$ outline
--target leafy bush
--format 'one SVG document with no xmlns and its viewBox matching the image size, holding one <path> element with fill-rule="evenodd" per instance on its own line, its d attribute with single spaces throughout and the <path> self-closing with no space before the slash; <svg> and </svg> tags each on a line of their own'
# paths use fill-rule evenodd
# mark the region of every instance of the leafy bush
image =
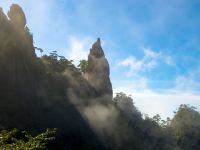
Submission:
<svg viewBox="0 0 200 150">
<path fill-rule="evenodd" d="M 29 132 L 25 131 L 20 132 L 16 129 L 14 129 L 11 131 L 4 130 L 0 132 L 0 149 L 3 150 L 33 150 L 44 149 L 46 146 L 47 142 L 51 141 L 55 139 L 54 134 L 56 133 L 56 129 L 48 129 L 44 132 L 36 136 L 32 136 Z"/>
</svg>

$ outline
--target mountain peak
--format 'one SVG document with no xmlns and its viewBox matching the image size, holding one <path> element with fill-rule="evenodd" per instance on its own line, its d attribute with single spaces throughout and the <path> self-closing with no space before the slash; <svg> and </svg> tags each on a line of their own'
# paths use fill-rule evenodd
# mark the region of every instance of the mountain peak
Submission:
<svg viewBox="0 0 200 150">
<path fill-rule="evenodd" d="M 10 8 L 10 11 L 8 12 L 8 16 L 13 24 L 14 24 L 23 28 L 26 26 L 26 18 L 24 13 L 22 9 L 19 5 L 15 4 L 12 4 Z"/>
<path fill-rule="evenodd" d="M 101 44 L 100 38 L 97 38 L 97 42 L 100 46 Z"/>
<path fill-rule="evenodd" d="M 103 50 L 101 46 L 101 43 L 100 38 L 97 38 L 97 41 L 93 44 L 91 49 L 90 50 L 90 55 L 91 55 L 97 58 L 104 57 L 105 57 Z"/>
<path fill-rule="evenodd" d="M 110 81 L 110 76 L 109 78 L 110 72 L 109 65 L 107 60 L 105 57 L 101 44 L 100 38 L 98 38 L 96 42 L 93 44 L 91 50 L 90 48 L 90 53 L 88 57 L 88 63 L 87 78 L 88 82 L 96 89 L 101 96 L 109 96 L 109 99 L 112 99 L 112 85 Z"/>
</svg>

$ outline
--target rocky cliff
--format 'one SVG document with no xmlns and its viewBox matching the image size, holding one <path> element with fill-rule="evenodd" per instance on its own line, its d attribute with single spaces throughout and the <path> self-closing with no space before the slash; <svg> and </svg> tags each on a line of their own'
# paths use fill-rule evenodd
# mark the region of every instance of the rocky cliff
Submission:
<svg viewBox="0 0 200 150">
<path fill-rule="evenodd" d="M 100 139 L 94 132 L 90 125 L 87 121 L 86 117 L 81 114 L 82 108 L 90 103 L 91 100 L 96 99 L 101 95 L 99 93 L 105 94 L 105 92 L 97 92 L 101 87 L 89 83 L 88 81 L 84 79 L 82 75 L 78 73 L 76 75 L 71 74 L 70 70 L 66 69 L 61 72 L 49 72 L 46 68 L 46 66 L 41 59 L 36 57 L 32 35 L 26 25 L 26 19 L 23 11 L 20 6 L 13 4 L 10 8 L 10 10 L 6 16 L 0 7 L 0 129 L 8 129 L 17 128 L 23 130 L 30 130 L 34 133 L 46 128 L 59 128 L 56 144 L 53 144 L 52 149 L 107 149 Z M 90 71 L 94 70 L 98 73 L 102 72 L 97 68 L 93 69 L 90 67 Z M 98 78 L 102 78 L 104 76 L 98 76 Z M 107 74 L 109 71 L 107 67 Z"/>
<path fill-rule="evenodd" d="M 21 8 L 17 5 L 12 5 L 8 14 L 8 18 L 2 11 L 0 8 L 0 98 L 1 116 L 0 122 L 1 122 L 0 126 L 7 126 L 15 124 L 15 126 L 19 122 L 26 124 L 24 120 L 19 118 L 20 114 L 22 118 L 27 117 L 22 110 L 27 111 L 34 111 L 33 107 L 28 107 L 36 103 L 37 103 L 36 98 L 36 91 L 39 84 L 39 71 L 38 62 L 34 51 L 32 35 L 30 34 L 26 25 L 26 19 L 24 14 Z"/>
</svg>

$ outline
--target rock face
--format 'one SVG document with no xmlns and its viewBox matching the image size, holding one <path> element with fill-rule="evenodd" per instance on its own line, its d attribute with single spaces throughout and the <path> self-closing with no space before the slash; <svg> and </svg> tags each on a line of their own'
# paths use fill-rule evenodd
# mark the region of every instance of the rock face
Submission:
<svg viewBox="0 0 200 150">
<path fill-rule="evenodd" d="M 10 18 L 11 22 L 12 22 L 17 26 L 24 28 L 26 24 L 26 18 L 24 13 L 21 7 L 15 4 L 14 4 L 10 7 L 10 11 L 8 13 L 8 17 Z"/>
<path fill-rule="evenodd" d="M 87 121 L 83 117 L 77 109 L 75 105 L 71 103 L 71 99 L 76 98 L 82 101 L 99 97 L 96 91 L 81 75 L 78 77 L 68 76 L 61 74 L 54 73 L 50 74 L 47 73 L 41 59 L 36 57 L 35 51 L 33 43 L 33 39 L 31 34 L 26 26 L 26 19 L 22 9 L 17 5 L 15 4 L 11 6 L 7 17 L 3 12 L 1 7 L 0 10 L 0 130 L 5 129 L 9 130 L 15 128 L 22 130 L 28 130 L 32 132 L 37 132 L 47 128 L 58 128 L 57 144 L 53 145 L 52 149 L 70 149 L 75 150 L 79 149 L 92 150 L 102 150 L 106 149 L 103 143 L 90 127 Z M 71 88 L 71 93 L 75 93 L 75 97 L 73 97 L 66 91 Z M 73 83 L 72 79 L 76 80 Z"/>
<path fill-rule="evenodd" d="M 110 72 L 109 65 L 107 59 L 106 60 L 101 44 L 99 37 L 96 42 L 93 44 L 91 50 L 90 48 L 90 53 L 88 56 L 88 68 L 86 74 L 88 82 L 98 91 L 99 95 L 104 97 L 105 96 L 110 98 L 108 99 L 111 99 L 113 95 L 112 86 L 110 80 Z"/>
<path fill-rule="evenodd" d="M 32 104 L 37 102 L 32 100 L 36 98 L 36 91 L 38 84 L 37 59 L 34 51 L 32 35 L 28 31 L 26 27 L 26 19 L 24 14 L 22 10 L 19 6 L 14 4 L 12 5 L 8 14 L 8 18 L 3 12 L 0 8 L 0 103 L 1 101 L 0 108 L 1 115 L 0 120 L 0 126 L 4 124 L 11 125 L 20 122 L 18 117 L 20 113 L 24 110 L 28 109 L 28 105 L 32 105 Z"/>
</svg>

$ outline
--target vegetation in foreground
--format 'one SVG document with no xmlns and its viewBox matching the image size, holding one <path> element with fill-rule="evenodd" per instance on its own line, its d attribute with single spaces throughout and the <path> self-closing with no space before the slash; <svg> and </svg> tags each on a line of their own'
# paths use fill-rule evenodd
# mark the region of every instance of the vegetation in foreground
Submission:
<svg viewBox="0 0 200 150">
<path fill-rule="evenodd" d="M 3 129 L 0 133 L 0 149 L 3 150 L 35 150 L 42 149 L 46 148 L 47 143 L 50 141 L 55 140 L 55 137 L 56 129 L 47 129 L 46 131 L 35 136 L 32 136 L 29 132 L 25 131 L 20 132 L 16 129 L 14 129 L 10 131 L 4 130 Z"/>
</svg>

